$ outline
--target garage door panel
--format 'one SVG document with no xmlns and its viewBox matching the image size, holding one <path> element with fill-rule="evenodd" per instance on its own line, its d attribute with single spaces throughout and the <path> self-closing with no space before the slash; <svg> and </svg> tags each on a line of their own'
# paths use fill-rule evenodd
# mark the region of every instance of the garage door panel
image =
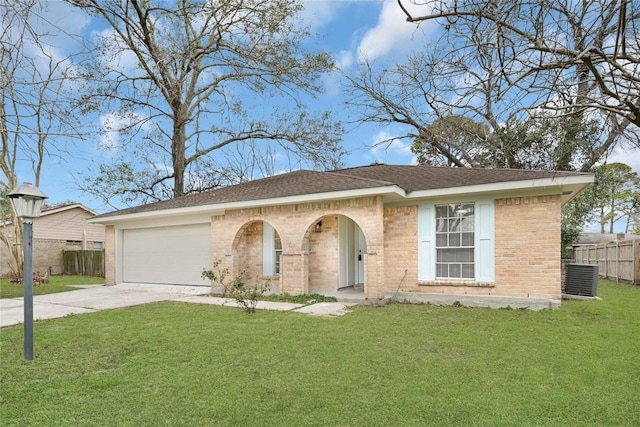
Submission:
<svg viewBox="0 0 640 427">
<path fill-rule="evenodd" d="M 123 230 L 123 281 L 128 282 L 197 285 L 208 286 L 209 282 L 201 279 L 201 270 L 211 268 L 210 229 L 210 224 L 193 225 Z"/>
</svg>

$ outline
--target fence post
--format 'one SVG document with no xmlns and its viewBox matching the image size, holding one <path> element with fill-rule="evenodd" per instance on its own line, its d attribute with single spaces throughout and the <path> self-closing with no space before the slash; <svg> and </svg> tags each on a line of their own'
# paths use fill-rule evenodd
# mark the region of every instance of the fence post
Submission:
<svg viewBox="0 0 640 427">
<path fill-rule="evenodd" d="M 636 257 L 636 243 L 640 243 L 640 240 L 634 240 L 633 243 L 633 251 L 632 249 L 633 257 L 633 284 L 636 285 L 636 268 L 640 267 L 638 264 L 640 264 L 639 259 L 640 257 Z"/>
<path fill-rule="evenodd" d="M 607 279 L 609 278 L 608 271 L 608 246 L 606 242 L 604 245 L 604 258 L 605 274 L 605 278 Z"/>
<path fill-rule="evenodd" d="M 616 265 L 616 280 L 618 283 L 619 279 L 619 270 L 620 254 L 620 250 L 619 243 L 616 239 L 615 246 Z"/>
</svg>

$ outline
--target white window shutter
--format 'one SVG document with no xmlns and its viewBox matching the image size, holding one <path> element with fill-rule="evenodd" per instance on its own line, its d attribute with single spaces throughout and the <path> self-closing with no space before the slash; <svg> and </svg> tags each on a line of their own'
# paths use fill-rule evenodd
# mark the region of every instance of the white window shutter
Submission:
<svg viewBox="0 0 640 427">
<path fill-rule="evenodd" d="M 422 205 L 418 207 L 418 279 L 421 281 L 431 281 L 435 280 L 435 205 Z"/>
<path fill-rule="evenodd" d="M 475 205 L 475 278 L 477 282 L 495 282 L 495 232 L 494 203 L 493 199 L 486 201 L 477 201 Z"/>
<path fill-rule="evenodd" d="M 263 276 L 275 276 L 275 231 L 273 227 L 269 224 L 267 222 L 263 222 Z"/>
</svg>

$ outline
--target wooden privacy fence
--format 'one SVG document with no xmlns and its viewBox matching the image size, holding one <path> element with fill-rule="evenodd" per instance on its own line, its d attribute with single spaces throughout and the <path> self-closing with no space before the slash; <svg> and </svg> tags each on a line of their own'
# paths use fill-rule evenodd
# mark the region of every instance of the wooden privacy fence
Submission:
<svg viewBox="0 0 640 427">
<path fill-rule="evenodd" d="M 640 240 L 632 240 L 630 241 L 618 241 L 593 245 L 579 245 L 574 247 L 574 259 L 576 263 L 583 264 L 598 264 L 599 276 L 609 279 L 635 284 L 640 284 Z"/>
<path fill-rule="evenodd" d="M 105 250 L 83 250 L 63 251 L 63 252 L 63 262 L 64 274 L 73 275 L 95 276 L 104 277 L 105 255 Z"/>
</svg>

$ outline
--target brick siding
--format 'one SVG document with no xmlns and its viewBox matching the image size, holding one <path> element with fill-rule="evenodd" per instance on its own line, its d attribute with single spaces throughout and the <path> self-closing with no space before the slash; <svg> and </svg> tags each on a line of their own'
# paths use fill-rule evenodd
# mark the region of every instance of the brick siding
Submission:
<svg viewBox="0 0 640 427">
<path fill-rule="evenodd" d="M 496 235 L 496 288 L 492 291 L 496 294 L 519 297 L 561 299 L 561 266 L 560 253 L 561 215 L 561 201 L 558 195 L 510 198 L 496 200 L 495 207 Z"/>
<path fill-rule="evenodd" d="M 559 195 L 502 198 L 495 201 L 495 283 L 479 284 L 472 281 L 438 281 L 426 284 L 418 282 L 418 206 L 384 206 L 380 197 L 365 197 L 355 199 L 233 210 L 211 218 L 212 261 L 218 260 L 235 275 L 244 269 L 251 279 L 262 278 L 262 221 L 266 221 L 274 227 L 282 240 L 281 276 L 272 284 L 279 285 L 281 292 L 296 294 L 337 288 L 338 274 L 338 215 L 344 215 L 353 220 L 361 229 L 366 239 L 367 251 L 364 255 L 365 277 L 365 295 L 371 299 L 382 298 L 385 292 L 411 292 L 427 294 L 467 295 L 561 299 L 560 242 L 561 200 Z M 106 283 L 115 283 L 115 247 L 113 227 L 106 227 Z M 322 221 L 322 232 L 317 234 L 314 230 L 317 221 Z"/>
</svg>

